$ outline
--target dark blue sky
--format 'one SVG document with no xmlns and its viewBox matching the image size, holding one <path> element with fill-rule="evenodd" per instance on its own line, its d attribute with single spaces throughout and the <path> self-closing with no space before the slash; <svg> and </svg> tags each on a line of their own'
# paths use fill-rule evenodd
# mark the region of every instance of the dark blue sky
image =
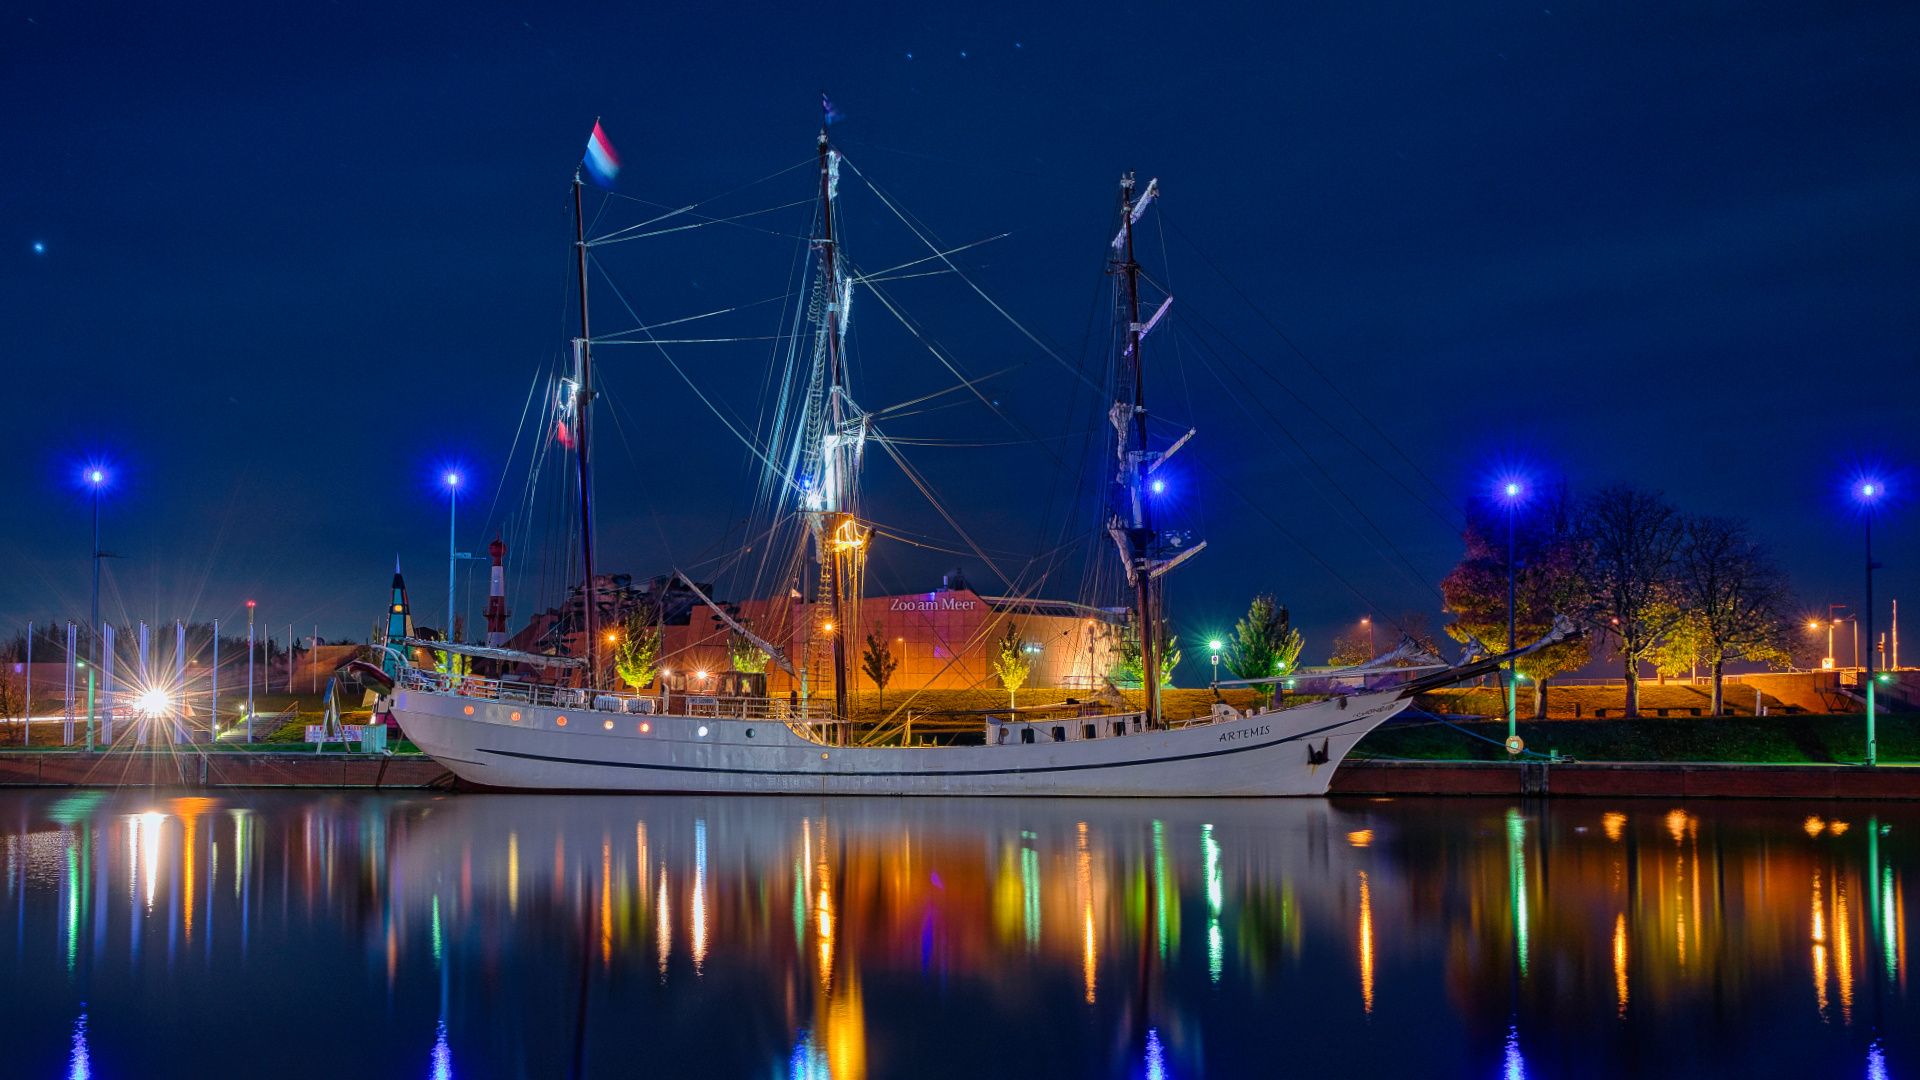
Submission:
<svg viewBox="0 0 1920 1080">
<path fill-rule="evenodd" d="M 0 621 L 85 617 L 88 513 L 74 475 L 93 456 L 115 469 L 103 546 L 118 553 L 103 607 L 115 619 L 240 618 L 254 596 L 267 622 L 364 635 L 397 550 L 423 609 L 443 607 L 445 507 L 429 487 L 438 462 L 462 461 L 489 489 L 463 505 L 463 547 L 478 550 L 531 373 L 564 346 L 569 221 L 563 196 L 595 115 L 627 162 L 622 193 L 673 205 L 709 197 L 809 156 L 823 88 L 847 116 L 833 131 L 850 158 L 950 244 L 1013 233 L 967 255 L 979 282 L 1042 338 L 1077 358 L 1099 290 L 1115 180 L 1127 168 L 1162 179 L 1166 219 L 1192 240 L 1455 503 L 1515 461 L 1581 486 L 1627 479 L 1666 490 L 1685 510 L 1745 515 L 1779 549 L 1809 606 L 1858 602 L 1860 535 L 1840 488 L 1863 463 L 1914 484 L 1920 280 L 1920 9 L 1910 4 L 1545 3 L 1513 4 L 745 6 L 290 3 L 257 5 L 1 4 L 0 326 L 5 326 Z M 1371 603 L 1385 615 L 1440 606 L 1430 588 L 1460 554 L 1445 504 L 1171 230 L 1153 256 L 1184 317 L 1220 328 L 1248 357 L 1163 344 L 1155 401 L 1173 423 L 1201 428 L 1178 497 L 1211 548 L 1179 576 L 1174 616 L 1190 635 L 1230 622 L 1254 590 L 1275 590 L 1309 632 L 1308 660 Z M 742 512 L 743 455 L 677 377 L 651 357 L 602 350 L 627 442 L 605 427 L 603 562 L 641 576 L 699 560 Z M 762 298 L 784 288 L 792 243 L 696 235 L 618 256 L 617 274 L 650 319 Z M 1077 429 L 1060 413 L 1069 378 L 955 281 L 900 284 L 914 312 L 975 375 L 1024 363 L 989 388 L 1009 414 L 1045 436 Z M 986 546 L 1031 554 L 1054 465 L 1033 446 L 917 449 L 915 458 Z M 863 305 L 856 392 L 880 407 L 948 384 L 874 304 Z M 1920 502 L 1907 497 L 1878 528 L 1881 597 L 1920 597 L 1912 550 Z M 868 194 L 847 196 L 850 250 L 871 269 L 913 257 L 913 244 Z M 684 354 L 703 389 L 751 415 L 765 354 Z M 974 560 L 896 548 L 874 564 L 882 588 L 920 588 L 958 561 L 984 590 L 994 584 Z M 876 513 L 908 529 L 951 536 L 888 465 L 870 470 Z M 986 410 L 952 408 L 896 435 L 1014 439 Z M 806 197 L 799 173 L 736 200 L 738 210 Z M 1210 466 L 1297 536 L 1349 589 L 1219 482 Z M 1278 385 L 1283 384 L 1400 478 L 1389 479 Z M 1336 489 L 1364 510 L 1413 569 L 1381 550 Z M 1273 411 L 1318 463 L 1250 421 Z"/>
</svg>

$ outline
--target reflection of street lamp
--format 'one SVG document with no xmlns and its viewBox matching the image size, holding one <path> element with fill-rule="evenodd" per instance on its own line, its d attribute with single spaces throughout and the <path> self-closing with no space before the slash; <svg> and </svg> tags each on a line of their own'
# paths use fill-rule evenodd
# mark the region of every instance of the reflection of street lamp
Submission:
<svg viewBox="0 0 1920 1080">
<path fill-rule="evenodd" d="M 1223 643 L 1217 639 L 1212 639 L 1208 643 L 1212 668 L 1212 688 L 1216 701 L 1222 700 L 1218 688 L 1218 675 L 1220 659 L 1220 653 Z"/>
</svg>

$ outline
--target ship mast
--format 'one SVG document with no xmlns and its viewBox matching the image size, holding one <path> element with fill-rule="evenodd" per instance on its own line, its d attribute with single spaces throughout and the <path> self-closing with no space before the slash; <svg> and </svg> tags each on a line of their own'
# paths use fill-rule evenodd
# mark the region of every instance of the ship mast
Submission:
<svg viewBox="0 0 1920 1080">
<path fill-rule="evenodd" d="M 1134 223 L 1157 186 L 1151 182 L 1141 201 L 1134 198 L 1135 180 L 1131 172 L 1121 180 L 1122 224 L 1114 246 L 1118 253 L 1110 270 L 1122 278 L 1126 345 L 1121 358 L 1116 400 L 1109 415 L 1117 436 L 1118 473 L 1114 501 L 1108 527 L 1123 560 L 1134 596 L 1146 710 L 1150 727 L 1158 724 L 1161 718 L 1159 624 L 1151 552 L 1155 535 L 1150 500 L 1142 489 L 1151 463 L 1147 445 L 1147 411 L 1144 395 L 1144 369 L 1138 288 L 1139 266 L 1134 253 Z"/>
<path fill-rule="evenodd" d="M 583 624 L 586 641 L 586 681 L 589 688 L 599 689 L 600 674 L 593 546 L 591 473 L 589 463 L 589 413 L 594 394 L 592 387 L 588 292 L 588 248 L 585 240 L 580 172 L 577 168 L 573 183 L 573 200 L 576 218 L 576 247 L 581 331 L 574 343 L 574 387 L 575 443 L 578 477 L 582 561 L 584 580 L 582 592 Z"/>
<path fill-rule="evenodd" d="M 836 719 L 842 744 L 851 741 L 849 642 L 854 634 L 865 533 L 854 514 L 855 479 L 865 420 L 856 416 L 846 384 L 844 337 L 848 284 L 840 278 L 834 215 L 839 169 L 839 154 L 831 148 L 824 125 L 819 136 L 820 230 L 813 244 L 819 254 L 818 303 L 820 335 L 816 342 L 816 363 L 825 362 L 823 396 L 818 402 L 818 457 L 807 498 L 815 547 L 822 564 L 821 587 L 827 595 L 828 621 L 824 627 L 831 645 Z"/>
</svg>

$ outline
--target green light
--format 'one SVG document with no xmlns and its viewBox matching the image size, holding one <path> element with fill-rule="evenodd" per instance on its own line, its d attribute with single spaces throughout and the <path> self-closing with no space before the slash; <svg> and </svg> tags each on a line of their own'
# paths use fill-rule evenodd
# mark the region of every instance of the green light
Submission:
<svg viewBox="0 0 1920 1080">
<path fill-rule="evenodd" d="M 1221 923 L 1221 910 L 1223 902 L 1223 880 L 1221 864 L 1221 848 L 1213 834 L 1213 824 L 1203 824 L 1201 836 L 1205 862 L 1206 889 L 1209 913 L 1208 926 L 1208 952 L 1209 974 L 1212 982 L 1219 983 L 1223 974 L 1224 944 Z"/>
<path fill-rule="evenodd" d="M 1528 893 L 1525 845 L 1526 823 L 1524 816 L 1517 808 L 1509 808 L 1506 817 L 1509 847 L 1510 898 L 1520 975 L 1524 978 L 1528 975 L 1529 961 Z"/>
<path fill-rule="evenodd" d="M 1208 641 L 1208 646 L 1211 650 L 1216 651 L 1220 650 L 1224 643 L 1217 639 Z"/>
</svg>

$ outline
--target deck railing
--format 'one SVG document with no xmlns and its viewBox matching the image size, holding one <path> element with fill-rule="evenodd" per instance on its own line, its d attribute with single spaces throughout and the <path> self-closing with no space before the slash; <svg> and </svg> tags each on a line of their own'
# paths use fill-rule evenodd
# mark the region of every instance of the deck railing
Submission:
<svg viewBox="0 0 1920 1080">
<path fill-rule="evenodd" d="M 794 702 L 789 699 L 762 697 L 742 697 L 672 693 L 649 694 L 566 687 L 405 668 L 400 673 L 399 684 L 404 689 L 446 694 L 477 700 L 635 715 L 664 715 L 671 711 L 679 715 L 730 719 L 814 722 L 832 719 L 831 701 Z"/>
</svg>

